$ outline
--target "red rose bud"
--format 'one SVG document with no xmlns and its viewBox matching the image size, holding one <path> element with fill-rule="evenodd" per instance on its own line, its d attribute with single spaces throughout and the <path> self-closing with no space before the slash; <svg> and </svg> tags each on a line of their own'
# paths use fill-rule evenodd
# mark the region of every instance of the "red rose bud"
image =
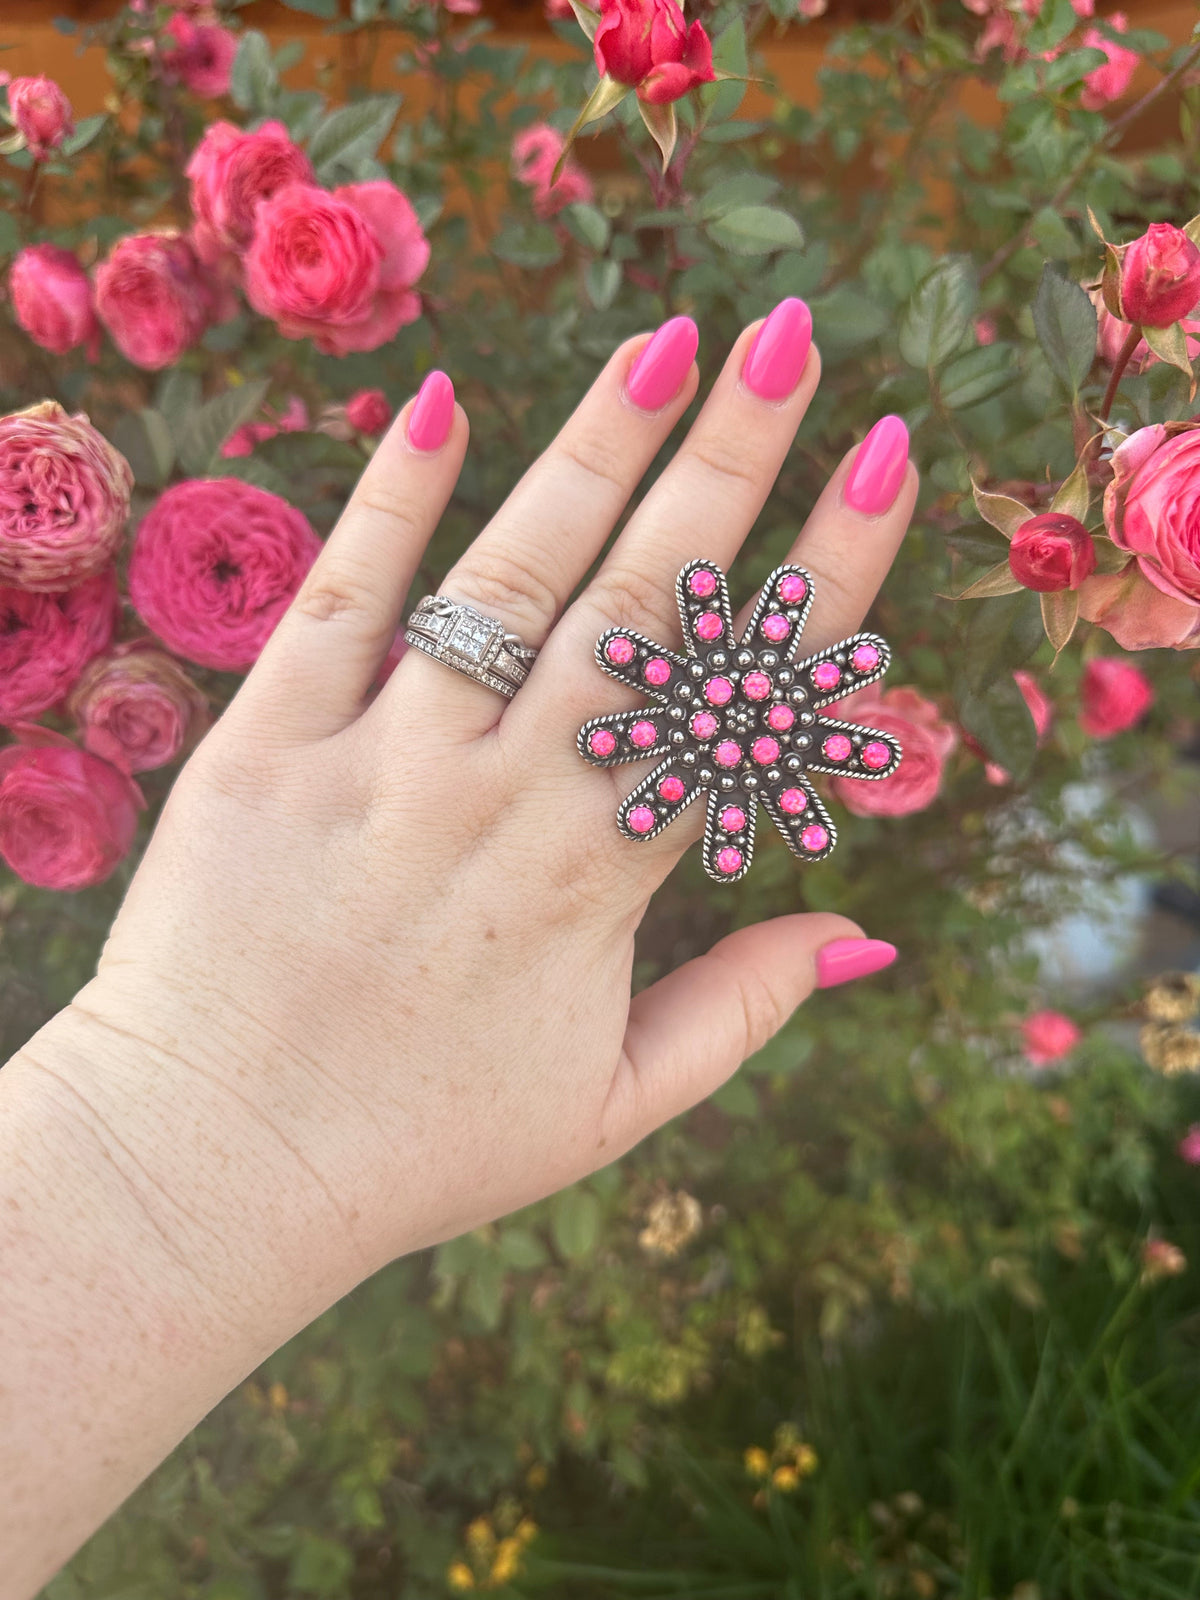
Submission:
<svg viewBox="0 0 1200 1600">
<path fill-rule="evenodd" d="M 47 160 L 74 129 L 72 108 L 66 96 L 56 82 L 43 76 L 33 77 L 13 77 L 8 84 L 8 100 L 11 117 L 34 160 Z"/>
<path fill-rule="evenodd" d="M 1034 517 L 1022 524 L 1013 537 L 1009 549 L 1009 563 L 1013 576 L 1026 588 L 1040 592 L 1052 592 L 1078 588 L 1095 568 L 1096 559 L 1094 547 L 1085 527 L 1074 517 L 1063 513 L 1047 512 Z"/>
<path fill-rule="evenodd" d="M 714 81 L 711 40 L 698 20 L 688 28 L 677 0 L 602 0 L 600 21 L 593 40 L 597 71 L 620 83 L 636 87 L 639 98 L 650 103 L 666 104 L 678 99 L 701 83 Z"/>
<path fill-rule="evenodd" d="M 1120 293 L 1121 315 L 1130 323 L 1153 327 L 1167 327 L 1189 315 L 1200 301 L 1200 250 L 1182 230 L 1168 223 L 1150 224 L 1146 233 L 1121 250 Z"/>
</svg>

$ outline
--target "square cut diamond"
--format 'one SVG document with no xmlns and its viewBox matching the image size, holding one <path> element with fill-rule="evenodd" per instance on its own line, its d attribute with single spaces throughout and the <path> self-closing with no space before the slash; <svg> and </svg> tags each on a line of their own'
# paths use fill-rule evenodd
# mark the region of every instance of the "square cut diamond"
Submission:
<svg viewBox="0 0 1200 1600">
<path fill-rule="evenodd" d="M 490 648 L 499 636 L 500 631 L 495 623 L 475 613 L 464 611 L 457 616 L 453 627 L 445 641 L 445 647 L 462 658 L 477 665 L 484 663 L 489 656 Z"/>
</svg>

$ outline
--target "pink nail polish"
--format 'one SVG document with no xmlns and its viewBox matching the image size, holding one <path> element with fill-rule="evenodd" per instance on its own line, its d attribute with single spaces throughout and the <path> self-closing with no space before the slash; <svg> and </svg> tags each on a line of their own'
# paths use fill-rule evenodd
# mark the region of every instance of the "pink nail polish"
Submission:
<svg viewBox="0 0 1200 1600">
<path fill-rule="evenodd" d="M 864 938 L 846 938 L 833 941 L 821 947 L 816 957 L 817 987 L 828 988 L 882 970 L 894 961 L 898 953 L 896 947 L 886 941 Z"/>
<path fill-rule="evenodd" d="M 889 414 L 877 421 L 859 447 L 843 490 L 843 497 L 847 506 L 863 515 L 879 515 L 891 506 L 904 479 L 908 458 L 909 435 L 903 419 Z"/>
<path fill-rule="evenodd" d="M 414 449 L 428 453 L 439 451 L 446 442 L 454 417 L 454 389 L 450 378 L 439 369 L 429 373 L 422 384 L 408 418 L 407 429 L 408 441 Z"/>
<path fill-rule="evenodd" d="M 811 345 L 812 319 L 808 306 L 799 298 L 789 297 L 776 306 L 761 326 L 744 362 L 742 377 L 747 387 L 758 396 L 769 401 L 782 400 L 792 393 L 800 378 Z"/>
<path fill-rule="evenodd" d="M 679 316 L 664 323 L 639 353 L 630 370 L 626 384 L 626 392 L 636 406 L 650 412 L 659 410 L 676 396 L 692 364 L 698 347 L 698 329 L 691 317 Z"/>
</svg>

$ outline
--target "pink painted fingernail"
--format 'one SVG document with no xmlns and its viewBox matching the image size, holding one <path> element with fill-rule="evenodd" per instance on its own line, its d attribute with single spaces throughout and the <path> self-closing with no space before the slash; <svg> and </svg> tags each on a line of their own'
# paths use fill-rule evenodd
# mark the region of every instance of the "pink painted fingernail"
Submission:
<svg viewBox="0 0 1200 1600">
<path fill-rule="evenodd" d="M 782 400 L 792 393 L 800 378 L 811 345 L 812 319 L 808 306 L 799 298 L 789 297 L 778 304 L 762 324 L 744 362 L 742 377 L 747 387 L 758 396 L 770 401 Z"/>
<path fill-rule="evenodd" d="M 818 988 L 829 988 L 880 971 L 894 961 L 898 953 L 896 947 L 885 941 L 866 938 L 846 938 L 833 941 L 820 948 L 816 960 L 817 982 Z"/>
<path fill-rule="evenodd" d="M 429 373 L 422 384 L 408 418 L 407 429 L 408 441 L 414 449 L 428 453 L 439 451 L 447 440 L 453 420 L 455 399 L 453 385 L 449 377 L 439 369 Z"/>
<path fill-rule="evenodd" d="M 668 320 L 660 327 L 639 353 L 630 370 L 626 384 L 627 394 L 636 406 L 650 412 L 660 410 L 677 394 L 694 360 L 698 346 L 698 330 L 694 321 L 685 315 Z"/>
<path fill-rule="evenodd" d="M 903 419 L 894 415 L 887 415 L 877 421 L 859 447 L 844 487 L 843 499 L 850 508 L 864 515 L 879 515 L 891 506 L 903 481 L 908 460 L 909 434 Z"/>
</svg>

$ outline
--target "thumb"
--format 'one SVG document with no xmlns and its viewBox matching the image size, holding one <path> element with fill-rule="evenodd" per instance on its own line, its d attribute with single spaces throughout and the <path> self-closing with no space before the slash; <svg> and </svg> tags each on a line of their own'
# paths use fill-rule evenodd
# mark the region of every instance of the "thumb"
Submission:
<svg viewBox="0 0 1200 1600">
<path fill-rule="evenodd" d="M 605 1142 L 628 1148 L 661 1124 L 695 1104 L 723 1084 L 747 1057 L 757 1051 L 782 1027 L 815 987 L 826 987 L 882 969 L 896 957 L 893 945 L 866 938 L 854 922 L 831 913 L 790 915 L 739 929 L 633 998 L 621 1059 L 605 1108 Z"/>
</svg>

